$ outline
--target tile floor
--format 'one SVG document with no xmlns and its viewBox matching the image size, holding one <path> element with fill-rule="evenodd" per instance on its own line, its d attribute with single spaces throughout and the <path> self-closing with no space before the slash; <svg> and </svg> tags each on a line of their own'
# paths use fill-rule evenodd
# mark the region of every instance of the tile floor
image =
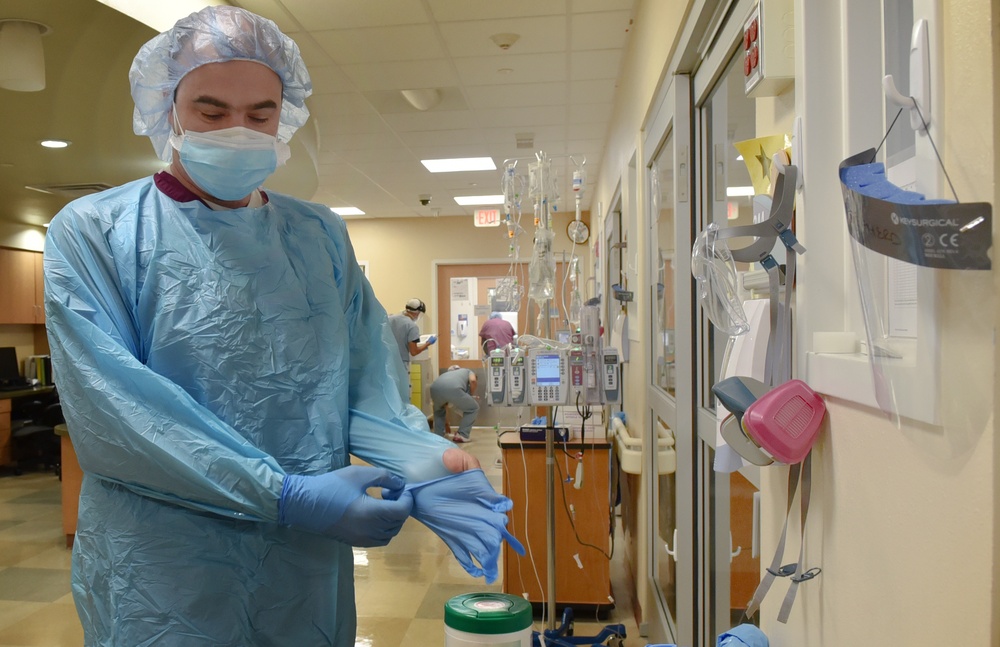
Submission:
<svg viewBox="0 0 1000 647">
<path fill-rule="evenodd" d="M 0 647 L 79 647 L 84 643 L 70 592 L 70 551 L 66 548 L 61 526 L 59 481 L 50 473 L 28 473 L 21 476 L 0 475 Z M 359 614 L 356 647 L 431 647 L 444 644 L 443 605 L 454 596 L 475 591 L 502 590 L 500 581 L 491 586 L 467 576 L 441 540 L 423 526 L 411 520 L 386 548 L 355 551 L 355 575 Z M 576 614 L 576 636 L 595 636 L 606 623 L 625 623 L 627 633 L 626 647 L 647 645 L 639 636 L 630 600 L 626 570 L 622 564 L 622 550 L 617 550 L 612 563 L 612 585 L 618 606 L 603 620 Z M 478 457 L 495 488 L 501 488 L 501 471 L 496 462 L 500 454 L 491 429 L 478 427 L 463 448 Z M 539 631 L 546 625 L 537 617 L 534 628 Z"/>
</svg>

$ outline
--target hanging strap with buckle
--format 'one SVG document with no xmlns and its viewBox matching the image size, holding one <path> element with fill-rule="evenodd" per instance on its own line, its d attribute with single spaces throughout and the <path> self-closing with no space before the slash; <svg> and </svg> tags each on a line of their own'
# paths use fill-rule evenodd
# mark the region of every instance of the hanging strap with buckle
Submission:
<svg viewBox="0 0 1000 647">
<path fill-rule="evenodd" d="M 770 327 L 766 354 L 764 382 L 770 388 L 791 380 L 792 359 L 791 346 L 791 296 L 795 279 L 797 255 L 807 251 L 796 239 L 790 227 L 793 216 L 796 184 L 798 169 L 793 165 L 784 165 L 777 177 L 773 199 L 768 219 L 754 225 L 726 228 L 719 231 L 719 239 L 755 236 L 754 242 L 741 249 L 730 249 L 733 259 L 740 262 L 759 263 L 768 274 Z M 787 621 L 796 597 L 798 585 L 815 577 L 822 571 L 818 567 L 803 571 L 804 551 L 804 536 L 811 492 L 811 453 L 802 462 L 789 466 L 786 512 L 781 534 L 774 556 L 748 606 L 745 614 L 749 619 L 757 610 L 777 577 L 789 577 L 791 583 L 780 610 L 778 620 L 783 623 Z M 782 566 L 793 500 L 801 481 L 801 542 L 798 562 Z M 781 269 L 771 253 L 779 238 L 786 249 L 784 300 L 780 299 Z"/>
</svg>

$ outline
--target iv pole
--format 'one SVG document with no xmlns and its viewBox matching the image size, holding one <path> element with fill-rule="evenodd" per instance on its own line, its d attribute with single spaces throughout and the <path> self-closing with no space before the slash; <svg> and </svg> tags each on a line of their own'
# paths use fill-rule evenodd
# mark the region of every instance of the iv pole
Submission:
<svg viewBox="0 0 1000 647">
<path fill-rule="evenodd" d="M 546 521 L 547 573 L 547 591 L 546 596 L 548 608 L 547 628 L 554 630 L 556 626 L 555 613 L 556 607 L 555 526 L 556 522 L 555 493 L 555 424 L 554 419 L 555 407 L 549 407 L 545 435 L 546 469 Z M 540 228 L 550 230 L 549 204 L 544 191 L 546 166 L 542 160 L 550 159 L 541 151 L 535 158 L 539 165 L 538 178 L 539 193 L 537 197 L 538 219 L 536 230 Z M 537 303 L 542 310 L 543 328 L 542 335 L 544 339 L 551 339 L 551 297 Z M 511 161 L 505 159 L 504 168 Z"/>
</svg>

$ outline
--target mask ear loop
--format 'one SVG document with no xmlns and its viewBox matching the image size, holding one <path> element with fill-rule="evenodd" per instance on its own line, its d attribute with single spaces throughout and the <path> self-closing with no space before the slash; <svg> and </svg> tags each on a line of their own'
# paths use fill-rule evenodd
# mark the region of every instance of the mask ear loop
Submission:
<svg viewBox="0 0 1000 647">
<path fill-rule="evenodd" d="M 186 132 L 180 122 L 177 112 L 176 102 L 172 100 L 171 107 L 171 132 L 168 139 L 173 149 L 179 151 L 181 143 Z"/>
</svg>

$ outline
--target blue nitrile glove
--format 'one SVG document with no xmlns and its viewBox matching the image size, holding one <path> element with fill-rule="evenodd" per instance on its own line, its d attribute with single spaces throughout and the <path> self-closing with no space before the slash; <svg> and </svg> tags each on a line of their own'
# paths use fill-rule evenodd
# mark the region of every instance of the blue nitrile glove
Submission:
<svg viewBox="0 0 1000 647">
<path fill-rule="evenodd" d="M 524 546 L 505 529 L 508 520 L 506 514 L 514 505 L 510 499 L 496 492 L 481 469 L 474 469 L 426 482 L 407 485 L 405 490 L 413 495 L 413 508 L 411 515 L 432 530 L 447 544 L 463 568 L 474 577 L 485 576 L 487 585 L 492 583 L 498 578 L 498 559 L 503 539 L 520 555 L 525 555 Z"/>
<path fill-rule="evenodd" d="M 318 476 L 287 475 L 284 480 L 279 506 L 279 520 L 281 524 L 328 536 L 353 546 L 363 547 L 384 546 L 398 533 L 411 511 L 413 504 L 413 497 L 404 490 L 405 483 L 403 479 L 384 469 L 357 465 L 349 466 Z M 367 488 L 382 486 L 382 499 L 370 496 L 366 493 Z"/>
<path fill-rule="evenodd" d="M 437 338 L 435 335 L 431 335 L 427 340 L 427 346 L 432 345 L 436 342 Z"/>
<path fill-rule="evenodd" d="M 718 637 L 717 647 L 769 647 L 769 641 L 765 634 L 757 627 L 749 623 L 745 623 L 738 626 L 725 632 Z"/>
</svg>

